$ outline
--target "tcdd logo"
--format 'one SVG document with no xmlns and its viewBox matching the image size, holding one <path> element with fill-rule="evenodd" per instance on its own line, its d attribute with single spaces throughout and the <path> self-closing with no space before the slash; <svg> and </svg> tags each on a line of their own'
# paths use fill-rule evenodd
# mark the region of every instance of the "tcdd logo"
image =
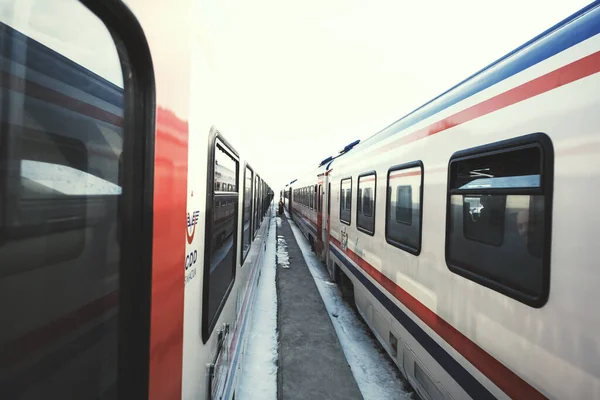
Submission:
<svg viewBox="0 0 600 400">
<path fill-rule="evenodd" d="M 191 266 L 195 264 L 197 260 L 197 250 L 194 250 L 194 251 L 187 255 L 186 256 L 185 266 L 185 270 L 188 270 Z"/>
<path fill-rule="evenodd" d="M 191 244 L 193 241 L 195 233 L 195 229 L 199 216 L 199 211 L 194 211 L 190 217 L 190 213 L 187 213 L 187 227 L 186 231 L 187 239 L 188 244 Z"/>
</svg>

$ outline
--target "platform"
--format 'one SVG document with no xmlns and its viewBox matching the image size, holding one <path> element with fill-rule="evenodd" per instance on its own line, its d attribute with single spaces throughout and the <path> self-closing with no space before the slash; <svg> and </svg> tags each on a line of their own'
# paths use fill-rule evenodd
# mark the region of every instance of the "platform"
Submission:
<svg viewBox="0 0 600 400">
<path fill-rule="evenodd" d="M 278 254 L 276 278 L 278 297 L 279 363 L 277 397 L 283 400 L 308 399 L 363 399 L 361 393 L 343 351 L 322 299 L 287 220 L 285 216 L 281 216 L 281 222 L 277 224 L 277 238 Z"/>
</svg>

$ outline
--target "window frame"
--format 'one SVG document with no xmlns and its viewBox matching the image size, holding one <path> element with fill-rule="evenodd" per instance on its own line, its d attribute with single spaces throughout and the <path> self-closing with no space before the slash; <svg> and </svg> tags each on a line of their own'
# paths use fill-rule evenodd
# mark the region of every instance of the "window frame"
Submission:
<svg viewBox="0 0 600 400">
<path fill-rule="evenodd" d="M 128 238 L 130 245 L 122 247 L 119 268 L 119 291 L 117 392 L 119 397 L 148 397 L 150 385 L 150 350 L 152 283 L 152 252 L 154 225 L 153 205 L 154 201 L 156 95 L 155 77 L 150 49 L 143 29 L 135 16 L 123 2 L 98 2 L 94 0 L 79 0 L 87 9 L 98 17 L 112 35 L 114 44 L 118 50 L 123 72 L 124 98 L 124 114 L 123 131 L 135 132 L 123 145 L 122 169 L 131 172 L 121 175 L 121 187 L 130 186 L 131 190 L 123 191 L 117 208 L 127 223 L 119 226 L 119 234 Z M 126 90 L 127 81 L 131 90 Z"/>
<path fill-rule="evenodd" d="M 357 196 L 356 219 L 356 223 L 357 229 L 361 232 L 373 237 L 376 229 L 376 202 L 377 180 L 377 173 L 374 169 L 360 174 L 357 178 Z M 360 186 L 360 179 L 369 176 L 374 176 L 373 202 L 373 206 L 371 212 L 371 216 L 365 216 L 364 209 L 361 196 L 364 192 Z M 367 218 L 372 220 L 373 226 L 373 232 L 370 231 L 366 228 L 360 226 L 359 219 L 359 208 L 358 203 L 361 202 L 360 208 L 363 218 Z"/>
<path fill-rule="evenodd" d="M 424 185 L 424 163 L 420 160 L 419 160 L 409 162 L 395 165 L 389 168 L 386 174 L 386 192 L 385 209 L 386 207 L 384 234 L 386 242 L 391 245 L 415 256 L 419 256 L 422 248 L 422 233 L 423 217 Z M 420 168 L 421 174 L 420 188 L 418 192 L 420 197 L 419 208 L 419 224 L 418 228 L 419 232 L 416 249 L 408 245 L 395 240 L 389 237 L 388 232 L 388 224 L 391 206 L 390 203 L 391 191 L 389 190 L 390 186 L 390 175 L 394 172 L 412 168 Z M 400 224 L 402 222 L 396 222 Z"/>
<path fill-rule="evenodd" d="M 209 147 L 206 192 L 205 234 L 204 253 L 202 296 L 202 309 L 201 332 L 203 344 L 206 344 L 212 334 L 223 309 L 230 295 L 236 279 L 237 265 L 237 253 L 239 217 L 239 178 L 240 160 L 239 155 L 231 145 L 214 126 L 212 127 L 209 136 Z M 208 316 L 210 273 L 210 267 L 212 231 L 212 218 L 214 207 L 214 181 L 216 150 L 219 143 L 224 147 L 223 149 L 236 163 L 235 179 L 237 188 L 237 192 L 231 192 L 230 196 L 234 197 L 233 193 L 237 193 L 238 207 L 233 207 L 234 213 L 235 228 L 232 233 L 233 237 L 233 247 L 232 278 L 211 320 L 208 320 Z"/>
<path fill-rule="evenodd" d="M 535 308 L 542 308 L 548 300 L 550 288 L 553 201 L 554 161 L 554 151 L 551 139 L 543 131 L 516 137 L 458 151 L 451 155 L 448 164 L 446 195 L 446 218 L 445 257 L 446 265 L 451 272 L 510 298 Z M 542 289 L 539 296 L 532 296 L 500 282 L 493 278 L 461 266 L 455 265 L 449 261 L 450 239 L 449 231 L 451 218 L 450 212 L 451 204 L 451 196 L 459 194 L 466 195 L 486 194 L 505 195 L 542 195 L 544 199 L 544 233 L 542 260 Z M 540 186 L 536 188 L 506 188 L 472 189 L 452 189 L 452 164 L 470 159 L 512 152 L 530 147 L 537 147 L 540 151 Z"/>
<path fill-rule="evenodd" d="M 350 203 L 351 205 L 352 197 L 353 181 L 352 176 L 347 176 L 349 177 L 342 178 L 340 181 L 340 197 L 339 218 L 340 222 L 346 225 L 351 226 L 352 220 L 352 211 L 351 206 L 350 204 L 349 216 L 350 214 L 350 219 L 346 222 L 342 217 L 342 205 L 346 203 L 345 199 L 347 198 L 346 194 L 343 188 L 343 184 L 345 180 L 350 180 L 350 193 L 349 200 L 350 198 Z M 344 201 L 342 201 L 342 200 L 342 195 L 344 199 Z"/>
<path fill-rule="evenodd" d="M 252 216 L 253 214 L 253 182 L 255 173 L 252 167 L 246 162 L 244 162 L 243 190 L 242 205 L 242 219 L 241 230 L 242 244 L 240 247 L 240 266 L 243 266 L 246 259 L 250 251 L 252 244 L 253 239 L 252 235 L 253 229 L 253 220 Z M 246 173 L 248 169 L 250 170 L 252 175 L 250 189 L 250 198 L 249 239 L 249 243 L 250 245 L 247 253 L 244 255 L 244 222 L 246 215 L 245 209 L 246 191 L 246 180 L 247 176 Z"/>
</svg>

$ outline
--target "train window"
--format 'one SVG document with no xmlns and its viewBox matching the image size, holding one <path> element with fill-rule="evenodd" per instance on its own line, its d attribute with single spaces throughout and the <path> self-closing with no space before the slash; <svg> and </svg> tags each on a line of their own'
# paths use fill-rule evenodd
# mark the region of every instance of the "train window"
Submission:
<svg viewBox="0 0 600 400">
<path fill-rule="evenodd" d="M 446 258 L 449 270 L 533 307 L 541 307 L 547 300 L 549 288 L 550 234 L 553 168 L 553 150 L 551 140 L 544 134 L 534 134 L 460 152 L 452 156 L 449 169 L 446 251 Z"/>
<path fill-rule="evenodd" d="M 251 225 L 252 207 L 252 193 L 253 171 L 249 166 L 246 166 L 244 174 L 244 189 L 243 212 L 243 216 L 242 239 L 243 237 L 242 246 L 242 252 L 241 263 L 243 263 L 250 249 L 252 240 L 251 236 L 252 229 Z"/>
<path fill-rule="evenodd" d="M 238 193 L 237 186 L 239 171 L 239 162 L 236 155 L 217 131 L 213 131 L 211 139 L 214 143 L 209 156 L 210 176 L 212 176 L 208 183 L 210 196 L 207 202 L 206 221 L 204 273 L 202 338 L 204 342 L 208 340 L 233 284 L 235 277 L 237 240 L 238 202 Z M 221 189 L 229 189 L 219 191 L 212 188 L 212 182 L 223 182 Z M 218 208 L 214 206 L 219 203 L 223 206 Z M 231 182 L 226 187 L 225 182 Z"/>
<path fill-rule="evenodd" d="M 412 203 L 413 205 L 412 196 L 412 185 L 397 185 L 396 188 L 396 216 L 395 218 L 396 222 L 401 223 L 407 225 L 412 225 Z"/>
<path fill-rule="evenodd" d="M 358 190 L 358 195 L 357 208 L 357 212 L 360 214 L 362 214 L 362 200 L 361 202 L 362 196 L 362 188 L 359 187 Z"/>
<path fill-rule="evenodd" d="M 305 204 L 307 208 L 310 208 L 310 201 L 309 188 L 304 187 L 305 200 Z"/>
<path fill-rule="evenodd" d="M 262 187 L 263 193 L 262 208 L 262 212 L 263 218 L 264 220 L 266 209 L 266 205 L 268 193 L 267 191 L 267 187 L 264 181 Z"/>
<path fill-rule="evenodd" d="M 131 355 L 149 345 L 143 325 L 145 315 L 149 316 L 149 297 L 130 287 L 131 270 L 138 274 L 136 286 L 150 286 L 150 253 L 152 232 L 140 227 L 153 224 L 140 212 L 146 191 L 152 196 L 152 187 L 144 186 L 150 163 L 146 161 L 145 142 L 152 142 L 153 124 L 137 112 L 151 105 L 144 100 L 151 97 L 152 83 L 141 78 L 140 63 L 148 61 L 137 31 L 131 27 L 127 40 L 123 40 L 122 29 L 106 26 L 101 19 L 77 0 L 65 0 L 58 2 L 32 1 L 7 1 L 0 6 L 0 52 L 2 59 L 0 126 L 0 305 L 1 390 L 3 399 L 66 398 L 89 399 L 120 397 L 119 388 L 145 385 L 117 380 L 123 364 L 147 370 L 147 362 Z M 98 16 L 114 13 L 127 25 L 132 25 L 118 5 L 110 4 Z M 137 60 L 124 60 L 132 43 L 140 47 Z M 132 335 L 123 328 L 131 328 L 141 345 L 132 351 L 129 346 Z M 135 316 L 128 313 L 134 298 Z"/>
<path fill-rule="evenodd" d="M 395 166 L 389 169 L 387 177 L 386 221 L 385 236 L 388 243 L 412 254 L 416 255 L 420 254 L 421 244 L 423 178 L 423 163 L 419 161 Z"/>
<path fill-rule="evenodd" d="M 260 227 L 259 216 L 259 210 L 258 191 L 258 187 L 259 179 L 258 175 L 255 175 L 254 188 L 253 202 L 254 202 L 253 225 L 254 229 L 253 236 L 254 239 Z"/>
<path fill-rule="evenodd" d="M 373 200 L 371 190 L 371 188 L 365 188 L 364 191 L 364 195 L 362 198 L 363 210 L 363 214 L 367 217 L 368 217 L 372 216 L 372 212 Z"/>
<path fill-rule="evenodd" d="M 358 179 L 357 214 L 357 229 L 370 235 L 374 234 L 375 221 L 374 212 L 375 202 L 374 195 L 376 188 L 376 172 L 371 172 L 359 175 Z"/>
<path fill-rule="evenodd" d="M 348 225 L 352 224 L 351 223 L 351 200 L 352 178 L 347 178 L 340 181 L 341 188 L 340 195 L 341 193 L 340 210 L 340 221 Z"/>
</svg>

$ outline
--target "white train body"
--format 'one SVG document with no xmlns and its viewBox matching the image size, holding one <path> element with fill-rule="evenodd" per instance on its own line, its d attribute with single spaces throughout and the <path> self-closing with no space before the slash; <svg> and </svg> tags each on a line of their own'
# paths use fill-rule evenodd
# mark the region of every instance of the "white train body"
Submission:
<svg viewBox="0 0 600 400">
<path fill-rule="evenodd" d="M 392 125 L 290 185 L 292 215 L 326 262 L 333 277 L 340 271 L 352 281 L 356 305 L 373 332 L 424 399 L 511 398 L 600 399 L 600 316 L 592 310 L 598 300 L 600 248 L 594 244 L 600 228 L 600 216 L 594 211 L 600 171 L 600 4 L 596 2 Z M 302 189 L 321 184 L 324 190 L 322 213 L 296 199 Z M 374 193 L 374 201 L 363 200 L 366 192 Z M 343 194 L 351 188 L 350 206 Z"/>
<path fill-rule="evenodd" d="M 0 399 L 235 399 L 261 267 L 265 253 L 273 191 L 248 164 L 239 132 L 217 132 L 227 118 L 210 62 L 210 49 L 203 37 L 199 2 L 184 0 L 148 3 L 144 0 L 98 2 L 91 0 L 6 0 L 0 6 L 0 103 L 0 326 Z"/>
</svg>

